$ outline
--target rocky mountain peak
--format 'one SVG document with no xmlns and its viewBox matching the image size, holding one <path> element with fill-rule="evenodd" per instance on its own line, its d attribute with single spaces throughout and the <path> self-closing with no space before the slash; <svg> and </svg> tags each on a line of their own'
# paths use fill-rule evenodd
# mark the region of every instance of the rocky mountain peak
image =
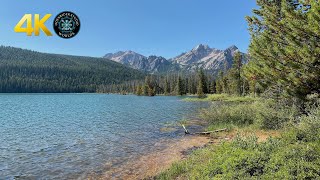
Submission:
<svg viewBox="0 0 320 180">
<path fill-rule="evenodd" d="M 239 50 L 237 46 L 233 45 L 226 49 L 227 50 L 234 51 L 238 51 Z"/>
<path fill-rule="evenodd" d="M 232 64 L 233 59 L 235 52 L 240 50 L 234 45 L 224 50 L 214 49 L 216 48 L 211 48 L 207 45 L 203 44 L 199 44 L 191 50 L 171 59 L 168 60 L 163 57 L 159 56 L 152 55 L 148 57 L 144 56 L 133 51 L 120 51 L 116 53 L 110 53 L 105 55 L 104 57 L 112 60 L 129 66 L 130 67 L 147 72 L 155 73 L 156 72 L 165 72 L 179 70 L 188 70 L 192 71 L 201 68 L 215 72 L 217 72 L 225 67 L 226 63 L 230 65 Z"/>
<path fill-rule="evenodd" d="M 146 58 L 146 57 L 133 51 L 118 51 L 120 52 L 113 53 L 109 53 L 104 56 L 104 58 L 105 58 L 121 63 L 121 64 L 132 65 L 139 61 L 140 61 Z"/>
<path fill-rule="evenodd" d="M 126 54 L 139 55 L 141 55 L 133 51 L 129 50 L 130 51 L 125 51 L 125 55 Z M 121 52 L 121 51 L 120 50 L 120 52 Z"/>
<path fill-rule="evenodd" d="M 193 51 L 197 51 L 210 50 L 210 47 L 208 45 L 201 44 L 197 45 L 197 46 L 193 48 Z"/>
</svg>

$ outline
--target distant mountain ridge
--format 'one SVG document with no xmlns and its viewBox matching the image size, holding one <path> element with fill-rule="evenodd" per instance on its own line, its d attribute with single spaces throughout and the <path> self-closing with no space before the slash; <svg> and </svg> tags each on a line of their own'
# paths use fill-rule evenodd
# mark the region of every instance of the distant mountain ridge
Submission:
<svg viewBox="0 0 320 180">
<path fill-rule="evenodd" d="M 147 57 L 132 51 L 120 51 L 116 53 L 110 53 L 105 55 L 104 58 L 109 59 L 114 61 L 128 66 L 135 69 L 141 70 L 147 72 L 154 72 L 152 73 L 159 72 L 170 71 L 173 67 L 172 63 L 163 57 L 159 56 L 151 56 Z"/>
<path fill-rule="evenodd" d="M 174 71 L 184 70 L 182 71 L 194 71 L 200 68 L 210 71 L 217 72 L 226 68 L 230 68 L 233 61 L 234 54 L 240 50 L 234 45 L 231 46 L 225 50 L 221 50 L 209 47 L 208 45 L 200 44 L 191 50 L 180 55 L 170 59 L 166 59 L 160 56 L 151 56 L 147 57 L 132 51 L 120 51 L 116 53 L 108 53 L 103 57 L 120 63 L 139 70 L 151 73 Z M 243 62 L 246 63 L 248 59 L 246 53 L 241 53 L 243 56 Z"/>
</svg>

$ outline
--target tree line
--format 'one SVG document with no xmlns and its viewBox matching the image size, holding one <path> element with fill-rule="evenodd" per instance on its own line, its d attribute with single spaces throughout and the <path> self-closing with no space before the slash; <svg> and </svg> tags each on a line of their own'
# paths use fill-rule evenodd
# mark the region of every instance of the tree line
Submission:
<svg viewBox="0 0 320 180">
<path fill-rule="evenodd" d="M 74 56 L 61 55 L 41 53 L 17 48 L 0 46 L 0 93 L 68 93 L 95 92 L 99 92 L 102 86 L 113 84 L 120 84 L 124 82 L 135 80 L 144 79 L 145 74 L 137 70 L 132 69 L 115 62 L 101 58 L 97 58 Z"/>
<path fill-rule="evenodd" d="M 113 93 L 132 94 L 148 96 L 163 95 L 177 95 L 181 96 L 186 95 L 196 95 L 201 98 L 205 97 L 207 94 L 224 93 L 242 95 L 246 95 L 250 93 L 256 89 L 250 87 L 249 81 L 247 79 L 243 74 L 243 58 L 241 52 L 235 53 L 233 63 L 230 69 L 226 70 L 221 70 L 218 74 L 218 76 L 208 71 L 205 71 L 201 69 L 195 72 L 183 73 L 169 73 L 165 75 L 147 75 L 144 81 L 132 81 L 116 85 L 116 84 L 105 86 L 101 89 L 101 92 Z"/>
</svg>

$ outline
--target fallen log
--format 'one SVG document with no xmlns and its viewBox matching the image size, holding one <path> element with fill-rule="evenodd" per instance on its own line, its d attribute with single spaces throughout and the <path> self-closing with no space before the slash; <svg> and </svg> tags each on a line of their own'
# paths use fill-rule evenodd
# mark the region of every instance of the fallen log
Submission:
<svg viewBox="0 0 320 180">
<path fill-rule="evenodd" d="M 225 131 L 228 129 L 226 128 L 222 129 L 220 129 L 212 131 L 200 132 L 192 133 L 194 134 L 203 135 L 207 135 L 213 133 L 224 131 Z"/>
<path fill-rule="evenodd" d="M 184 128 L 185 132 L 185 134 L 196 135 L 209 135 L 209 134 L 218 132 L 225 131 L 228 129 L 226 128 L 220 129 L 212 131 L 200 132 L 190 133 L 184 125 L 181 126 Z"/>
</svg>

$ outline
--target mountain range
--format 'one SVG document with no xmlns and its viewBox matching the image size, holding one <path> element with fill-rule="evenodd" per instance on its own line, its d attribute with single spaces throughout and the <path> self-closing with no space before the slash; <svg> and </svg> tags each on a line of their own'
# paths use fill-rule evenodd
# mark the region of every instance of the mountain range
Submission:
<svg viewBox="0 0 320 180">
<path fill-rule="evenodd" d="M 224 50 L 221 50 L 209 47 L 208 45 L 200 44 L 189 51 L 182 54 L 173 58 L 167 59 L 163 57 L 154 55 L 147 57 L 133 51 L 121 51 L 114 53 L 109 53 L 104 56 L 104 58 L 112 60 L 130 67 L 139 70 L 150 73 L 172 72 L 175 71 L 195 71 L 200 68 L 206 70 L 211 71 L 216 73 L 221 70 L 225 71 L 227 69 L 231 67 L 235 53 L 238 52 L 242 53 L 243 60 L 242 58 L 243 63 L 246 63 L 248 59 L 246 54 L 239 51 L 235 44 Z"/>
</svg>

